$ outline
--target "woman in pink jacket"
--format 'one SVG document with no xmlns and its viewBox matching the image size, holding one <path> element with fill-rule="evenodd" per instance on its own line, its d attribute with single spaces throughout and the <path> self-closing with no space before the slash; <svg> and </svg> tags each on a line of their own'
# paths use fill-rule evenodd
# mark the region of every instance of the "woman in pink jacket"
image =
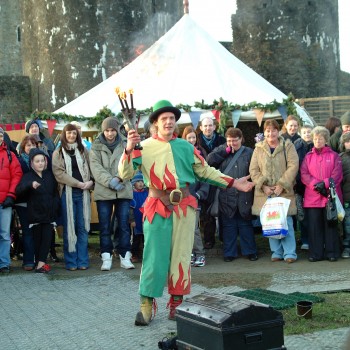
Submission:
<svg viewBox="0 0 350 350">
<path fill-rule="evenodd" d="M 326 206 L 331 177 L 335 182 L 337 194 L 342 202 L 341 183 L 343 177 L 342 170 L 342 163 L 339 155 L 326 145 L 329 141 L 329 131 L 324 127 L 318 126 L 313 129 L 312 134 L 314 146 L 312 150 L 306 155 L 300 169 L 302 182 L 306 185 L 304 200 L 304 207 L 308 212 L 311 225 L 309 227 L 309 261 L 314 262 L 326 259 L 332 262 L 337 261 L 340 254 L 339 238 L 337 230 L 337 222 L 333 223 L 328 222 L 326 218 Z"/>
</svg>

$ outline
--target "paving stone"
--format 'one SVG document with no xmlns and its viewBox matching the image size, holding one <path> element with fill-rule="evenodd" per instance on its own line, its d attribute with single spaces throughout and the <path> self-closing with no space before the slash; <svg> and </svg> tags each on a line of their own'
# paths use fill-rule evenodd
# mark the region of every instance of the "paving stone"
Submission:
<svg viewBox="0 0 350 350">
<path fill-rule="evenodd" d="M 42 275 L 38 276 L 31 274 L 13 274 L 0 279 L 0 313 L 6 321 L 1 325 L 0 349 L 53 350 L 90 349 L 136 349 L 153 350 L 157 348 L 157 342 L 176 330 L 176 322 L 168 320 L 166 306 L 168 299 L 166 288 L 163 297 L 157 299 L 158 309 L 156 317 L 149 327 L 134 327 L 134 318 L 139 308 L 138 280 L 129 276 L 127 272 L 121 271 L 95 276 L 91 276 L 72 279 L 55 279 Z M 296 336 L 285 336 L 285 344 L 288 350 L 333 350 L 342 349 L 348 332 L 347 328 Z M 289 280 L 292 286 L 288 291 L 293 292 L 293 284 L 298 286 L 298 291 L 306 293 L 310 292 L 310 285 L 303 282 L 317 279 L 313 274 L 300 275 L 291 273 L 286 276 L 282 273 L 275 276 L 269 289 L 278 291 L 286 286 Z M 334 287 L 335 283 L 342 284 L 348 278 L 348 274 L 327 274 L 318 277 L 318 288 L 322 283 Z M 243 289 L 233 286 L 208 289 L 203 286 L 194 284 L 192 288 L 191 296 L 207 291 L 218 293 L 237 292 Z"/>
</svg>

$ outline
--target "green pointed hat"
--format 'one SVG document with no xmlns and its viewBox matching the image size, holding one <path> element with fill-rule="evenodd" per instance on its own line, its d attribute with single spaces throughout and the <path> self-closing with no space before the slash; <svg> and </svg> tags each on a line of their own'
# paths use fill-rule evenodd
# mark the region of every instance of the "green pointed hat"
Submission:
<svg viewBox="0 0 350 350">
<path fill-rule="evenodd" d="M 168 100 L 161 100 L 154 104 L 153 108 L 153 112 L 150 114 L 149 119 L 150 123 L 152 123 L 157 120 L 158 116 L 162 113 L 166 112 L 170 112 L 174 113 L 176 121 L 178 121 L 181 115 L 181 111 L 177 108 L 172 105 Z"/>
</svg>

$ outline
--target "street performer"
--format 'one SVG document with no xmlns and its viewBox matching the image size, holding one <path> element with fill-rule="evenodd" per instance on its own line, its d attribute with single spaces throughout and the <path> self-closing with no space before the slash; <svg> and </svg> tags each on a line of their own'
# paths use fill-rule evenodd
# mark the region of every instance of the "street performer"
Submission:
<svg viewBox="0 0 350 350">
<path fill-rule="evenodd" d="M 174 132 L 176 124 L 181 115 L 181 111 L 166 100 L 161 100 L 155 104 L 149 118 L 150 123 L 154 125 L 157 131 L 152 137 L 141 142 L 142 150 L 135 149 L 135 145 L 141 141 L 139 134 L 134 130 L 128 131 L 127 144 L 119 163 L 118 172 L 123 181 L 131 179 L 137 167 L 142 171 L 146 185 L 149 189 L 149 195 L 145 202 L 143 210 L 144 249 L 139 291 L 141 298 L 141 310 L 136 314 L 135 325 L 140 326 L 147 326 L 152 321 L 152 307 L 155 302 L 154 298 L 162 296 L 164 287 L 167 282 L 170 299 L 167 306 L 170 310 L 168 319 L 175 320 L 175 307 L 181 304 L 183 296 L 190 293 L 190 269 L 191 251 L 193 246 L 196 210 L 198 198 L 193 197 L 189 192 L 188 186 L 197 180 L 209 183 L 224 188 L 234 187 L 243 192 L 251 191 L 254 186 L 252 182 L 248 182 L 249 176 L 238 179 L 234 179 L 207 165 L 205 161 L 193 145 L 178 137 Z"/>
</svg>

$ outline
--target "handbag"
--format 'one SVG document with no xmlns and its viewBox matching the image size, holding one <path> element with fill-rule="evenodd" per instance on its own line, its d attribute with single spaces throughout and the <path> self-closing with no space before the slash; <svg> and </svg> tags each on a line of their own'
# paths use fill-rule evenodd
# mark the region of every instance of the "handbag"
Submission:
<svg viewBox="0 0 350 350">
<path fill-rule="evenodd" d="M 335 200 L 332 196 L 333 195 L 329 194 L 326 206 L 326 217 L 328 222 L 334 222 L 338 221 L 338 217 Z"/>
<path fill-rule="evenodd" d="M 328 198 L 326 206 L 326 211 L 327 221 L 332 222 L 338 221 L 343 221 L 343 220 L 345 216 L 345 211 L 343 207 L 337 194 L 335 186 L 334 181 L 331 177 L 328 183 L 330 183 L 329 192 Z"/>
<path fill-rule="evenodd" d="M 281 197 L 268 197 L 261 210 L 260 215 L 260 219 L 262 227 L 263 236 L 265 237 L 277 239 L 282 239 L 286 237 L 288 233 L 288 229 L 287 218 L 288 211 L 291 200 Z"/>
<path fill-rule="evenodd" d="M 219 196 L 220 188 L 217 188 L 215 192 L 214 200 L 213 201 L 209 207 L 207 211 L 208 214 L 214 217 L 218 217 L 219 211 Z M 241 148 L 236 152 L 231 160 L 224 170 L 221 172 L 225 174 L 229 172 L 238 158 L 244 150 L 245 146 L 241 146 Z"/>
</svg>

